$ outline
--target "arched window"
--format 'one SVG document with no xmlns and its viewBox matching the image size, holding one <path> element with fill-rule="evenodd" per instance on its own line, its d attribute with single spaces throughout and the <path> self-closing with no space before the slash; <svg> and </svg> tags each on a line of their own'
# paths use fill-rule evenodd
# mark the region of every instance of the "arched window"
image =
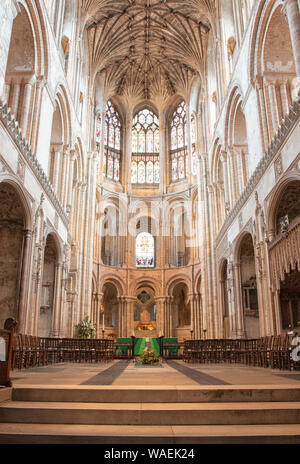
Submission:
<svg viewBox="0 0 300 464">
<path fill-rule="evenodd" d="M 121 153 L 121 123 L 120 118 L 118 113 L 110 101 L 108 101 L 106 111 L 106 118 L 104 128 L 104 155 L 103 172 L 105 177 L 111 180 L 118 182 L 120 181 Z"/>
<path fill-rule="evenodd" d="M 186 105 L 184 101 L 182 101 L 174 113 L 171 123 L 171 150 L 170 157 L 171 155 L 172 177 L 172 181 L 178 181 L 186 178 L 187 171 L 186 167 L 187 157 L 187 140 L 186 136 L 187 122 Z"/>
<path fill-rule="evenodd" d="M 143 232 L 138 234 L 136 238 L 136 268 L 155 268 L 155 241 L 153 235 L 147 232 Z"/>
<path fill-rule="evenodd" d="M 151 111 L 147 109 L 144 109 L 137 114 L 133 120 L 132 135 L 132 153 L 131 176 L 131 184 L 145 184 L 154 185 L 160 183 L 160 140 L 159 121 L 157 116 Z"/>
</svg>

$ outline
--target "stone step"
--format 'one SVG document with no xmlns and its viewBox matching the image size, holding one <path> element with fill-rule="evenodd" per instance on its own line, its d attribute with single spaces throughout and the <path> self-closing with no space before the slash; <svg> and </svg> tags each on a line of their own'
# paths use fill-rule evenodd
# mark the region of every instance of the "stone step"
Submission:
<svg viewBox="0 0 300 464">
<path fill-rule="evenodd" d="M 12 394 L 12 400 L 17 401 L 54 402 L 107 403 L 194 403 L 261 402 L 296 402 L 300 401 L 300 387 L 290 386 L 219 386 L 211 386 L 200 387 L 188 386 L 174 387 L 170 386 L 166 387 L 152 386 L 147 387 L 109 386 L 28 386 L 24 386 L 13 387 Z"/>
<path fill-rule="evenodd" d="M 300 423 L 300 402 L 220 403 L 101 403 L 32 402 L 11 401 L 0 404 L 0 423 L 29 423 L 52 424 L 111 425 L 151 426 L 178 425 L 186 426 L 190 425 L 247 425 L 296 424 Z"/>
<path fill-rule="evenodd" d="M 216 426 L 141 426 L 137 427 L 129 426 L 55 425 L 47 424 L 8 424 L 0 424 L 0 444 L 107 444 L 111 445 L 124 444 L 128 445 L 155 444 L 149 449 L 155 449 L 156 445 L 169 444 L 177 445 L 214 444 L 300 444 L 300 425 L 296 424 L 287 425 L 283 424 L 273 425 L 264 425 Z"/>
</svg>

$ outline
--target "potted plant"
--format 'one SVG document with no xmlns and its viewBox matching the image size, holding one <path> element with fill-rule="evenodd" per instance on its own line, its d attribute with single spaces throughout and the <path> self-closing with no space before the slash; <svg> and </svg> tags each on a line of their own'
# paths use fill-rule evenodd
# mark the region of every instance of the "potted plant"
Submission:
<svg viewBox="0 0 300 464">
<path fill-rule="evenodd" d="M 144 365 L 156 365 L 160 364 L 161 360 L 160 356 L 155 352 L 157 351 L 145 349 L 142 355 L 139 356 L 139 361 Z"/>
<path fill-rule="evenodd" d="M 83 339 L 90 339 L 95 337 L 96 329 L 95 325 L 90 321 L 88 316 L 87 316 L 77 325 L 75 327 L 77 331 L 78 338 Z"/>
</svg>

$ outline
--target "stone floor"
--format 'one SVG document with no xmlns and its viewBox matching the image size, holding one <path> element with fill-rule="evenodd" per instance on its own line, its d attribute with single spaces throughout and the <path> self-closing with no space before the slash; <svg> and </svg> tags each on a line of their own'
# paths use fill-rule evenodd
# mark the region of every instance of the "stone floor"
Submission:
<svg viewBox="0 0 300 464">
<path fill-rule="evenodd" d="M 248 385 L 275 385 L 282 386 L 289 385 L 300 386 L 300 372 L 283 371 L 238 365 L 219 364 L 199 365 L 187 364 L 181 361 L 169 361 L 164 363 L 162 367 L 152 368 L 137 367 L 130 361 L 120 361 L 116 360 L 108 364 L 75 364 L 67 363 L 23 370 L 13 370 L 11 376 L 14 386 L 29 385 L 78 385 L 95 386 L 99 385 L 132 386 L 197 386 Z"/>
</svg>

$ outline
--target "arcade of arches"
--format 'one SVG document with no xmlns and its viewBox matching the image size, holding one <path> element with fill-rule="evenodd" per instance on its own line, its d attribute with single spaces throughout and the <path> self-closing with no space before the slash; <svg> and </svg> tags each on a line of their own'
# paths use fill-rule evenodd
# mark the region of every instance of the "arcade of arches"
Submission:
<svg viewBox="0 0 300 464">
<path fill-rule="evenodd" d="M 46 337 L 75 337 L 75 326 L 87 316 L 96 326 L 98 336 L 140 337 L 213 338 L 252 338 L 283 333 L 300 326 L 300 31 L 299 1 L 295 0 L 163 0 L 41 0 L 6 0 L 0 7 L 0 167 L 0 328 L 8 317 L 17 319 L 19 332 Z"/>
</svg>

